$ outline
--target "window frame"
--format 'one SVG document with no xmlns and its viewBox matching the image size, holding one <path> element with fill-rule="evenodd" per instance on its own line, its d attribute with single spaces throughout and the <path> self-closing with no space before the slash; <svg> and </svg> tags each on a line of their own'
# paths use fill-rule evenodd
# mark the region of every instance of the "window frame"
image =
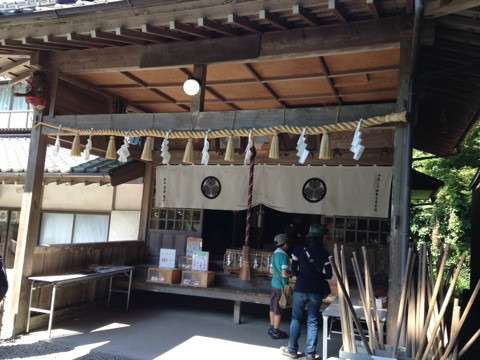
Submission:
<svg viewBox="0 0 480 360">
<path fill-rule="evenodd" d="M 345 244 L 351 244 L 365 246 L 377 245 L 382 246 L 388 246 L 388 238 L 390 231 L 391 222 L 389 218 L 356 217 L 342 216 L 327 216 L 326 219 L 327 224 L 331 224 L 331 228 L 329 228 L 330 236 L 333 241 Z M 354 241 L 347 241 L 347 233 L 354 233 Z M 376 222 L 378 227 L 376 230 L 372 230 L 370 223 Z M 365 228 L 360 228 L 359 223 L 361 221 L 365 221 Z M 388 227 L 384 231 L 384 224 L 388 223 Z M 355 225 L 352 229 L 349 225 L 353 223 Z M 370 240 L 373 236 L 377 239 L 373 241 Z M 366 240 L 359 240 L 360 236 Z M 385 241 L 381 240 L 385 237 Z"/>
<path fill-rule="evenodd" d="M 93 245 L 104 244 L 109 243 L 110 228 L 111 222 L 111 212 L 94 211 L 90 211 L 58 210 L 42 210 L 41 214 L 41 218 L 39 228 L 37 246 L 44 247 L 72 246 L 78 246 Z M 73 222 L 72 229 L 70 235 L 70 243 L 54 244 L 42 244 L 40 235 L 43 224 L 43 213 L 64 214 L 73 214 Z M 86 242 L 74 243 L 73 241 L 77 215 L 102 215 L 108 217 L 108 221 L 106 237 L 106 241 L 96 242 Z"/>
<path fill-rule="evenodd" d="M 151 215 L 149 225 L 149 230 L 168 232 L 202 233 L 203 223 L 203 209 L 185 208 L 151 208 Z M 185 229 L 185 223 L 190 221 L 191 227 L 190 229 Z M 194 223 L 198 226 L 196 230 L 192 230 L 192 227 Z M 168 213 L 173 212 L 174 216 L 171 220 Z M 181 218 L 177 218 L 178 212 L 182 212 Z M 181 223 L 180 229 L 177 229 L 177 224 Z M 168 225 L 170 221 L 172 225 L 170 229 Z M 187 222 L 185 215 L 188 212 L 188 216 Z M 198 218 L 194 220 L 197 214 Z M 160 215 L 164 212 L 164 216 Z M 159 225 L 163 223 L 163 227 Z"/>
</svg>

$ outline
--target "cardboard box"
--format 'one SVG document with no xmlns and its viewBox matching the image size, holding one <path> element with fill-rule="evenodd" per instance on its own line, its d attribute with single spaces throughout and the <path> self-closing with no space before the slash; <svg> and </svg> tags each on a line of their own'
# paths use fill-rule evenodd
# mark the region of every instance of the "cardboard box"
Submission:
<svg viewBox="0 0 480 360">
<path fill-rule="evenodd" d="M 148 269 L 146 282 L 149 282 L 165 284 L 176 284 L 180 283 L 182 275 L 180 269 L 169 269 L 152 267 Z"/>
<path fill-rule="evenodd" d="M 206 288 L 212 285 L 214 281 L 215 277 L 215 272 L 211 271 L 206 271 L 202 272 L 198 271 L 183 271 L 182 276 L 181 285 Z"/>
</svg>

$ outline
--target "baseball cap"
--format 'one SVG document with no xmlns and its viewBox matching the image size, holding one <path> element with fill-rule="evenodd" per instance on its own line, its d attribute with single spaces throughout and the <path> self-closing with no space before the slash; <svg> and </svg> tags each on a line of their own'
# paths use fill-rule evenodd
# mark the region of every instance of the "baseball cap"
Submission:
<svg viewBox="0 0 480 360">
<path fill-rule="evenodd" d="M 276 246 L 281 246 L 287 243 L 288 238 L 287 235 L 282 233 L 283 234 L 277 234 L 274 238 L 274 242 Z"/>
</svg>

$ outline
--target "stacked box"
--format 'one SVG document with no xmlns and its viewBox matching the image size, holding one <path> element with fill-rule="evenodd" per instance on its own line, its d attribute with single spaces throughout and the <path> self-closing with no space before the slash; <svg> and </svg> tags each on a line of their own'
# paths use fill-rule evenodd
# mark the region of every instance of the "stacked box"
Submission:
<svg viewBox="0 0 480 360">
<path fill-rule="evenodd" d="M 214 281 L 215 276 L 215 272 L 211 271 L 183 271 L 181 278 L 181 285 L 206 288 L 212 285 Z"/>
<path fill-rule="evenodd" d="M 148 269 L 146 282 L 165 284 L 176 284 L 180 283 L 182 275 L 181 270 L 177 269 L 169 269 L 152 267 Z"/>
</svg>

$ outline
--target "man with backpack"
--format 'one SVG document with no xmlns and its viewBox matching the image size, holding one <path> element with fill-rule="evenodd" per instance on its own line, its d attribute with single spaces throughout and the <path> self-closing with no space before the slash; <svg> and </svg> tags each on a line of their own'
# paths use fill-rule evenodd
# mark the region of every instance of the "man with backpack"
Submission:
<svg viewBox="0 0 480 360">
<path fill-rule="evenodd" d="M 309 229 L 306 239 L 305 245 L 298 245 L 293 249 L 292 256 L 292 270 L 294 275 L 296 275 L 296 282 L 293 295 L 292 316 L 288 346 L 282 348 L 282 354 L 290 358 L 298 358 L 298 341 L 301 331 L 301 326 L 304 310 L 307 309 L 307 334 L 304 354 L 307 360 L 311 360 L 315 359 L 317 346 L 319 310 L 323 299 L 329 295 L 330 291 L 327 280 L 332 277 L 332 270 L 328 259 L 329 255 L 322 243 L 326 230 L 324 226 L 317 224 L 312 224 Z"/>
</svg>

